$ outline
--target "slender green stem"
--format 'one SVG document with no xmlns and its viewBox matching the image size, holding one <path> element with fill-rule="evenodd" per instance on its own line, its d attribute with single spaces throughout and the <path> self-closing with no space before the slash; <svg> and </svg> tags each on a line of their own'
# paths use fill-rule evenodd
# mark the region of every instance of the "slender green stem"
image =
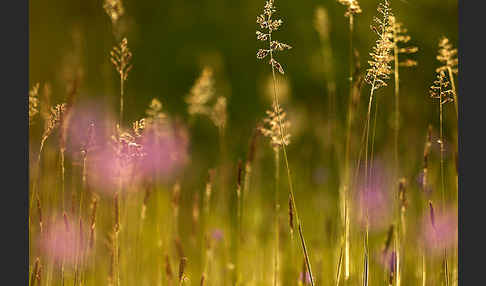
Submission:
<svg viewBox="0 0 486 286">
<path fill-rule="evenodd" d="M 456 120 L 458 120 L 458 101 L 456 91 L 455 83 L 453 75 L 453 72 L 450 66 L 447 67 L 450 80 L 451 84 L 452 92 L 453 90 L 454 103 L 456 114 Z"/>
<path fill-rule="evenodd" d="M 124 77 L 122 73 L 120 75 L 120 107 L 119 122 L 120 128 L 122 125 L 123 121 L 123 117 L 124 99 Z"/>
<path fill-rule="evenodd" d="M 299 218 L 294 196 L 291 176 L 287 153 L 285 143 L 284 136 L 284 132 L 279 112 L 279 106 L 277 92 L 276 82 L 275 69 L 272 64 L 273 89 L 274 89 L 275 112 L 277 115 L 278 123 L 280 131 L 280 135 L 282 144 L 282 148 L 284 156 L 287 173 L 289 188 L 290 195 L 292 204 L 294 208 L 295 216 L 298 227 L 300 239 L 308 270 L 312 286 L 314 286 L 314 281 L 312 273 L 310 261 L 304 238 L 301 223 Z M 270 56 L 272 60 L 273 58 L 272 49 L 270 46 Z M 271 33 L 269 35 L 269 46 L 272 41 Z"/>
<path fill-rule="evenodd" d="M 278 285 L 279 269 L 279 209 L 280 207 L 278 199 L 279 187 L 279 182 L 280 178 L 279 174 L 280 164 L 279 148 L 276 146 L 275 153 L 275 196 L 274 200 L 275 222 L 275 242 L 274 265 L 274 278 L 273 285 L 276 286 Z"/>
<path fill-rule="evenodd" d="M 349 185 L 350 161 L 350 151 L 351 133 L 353 118 L 353 110 L 354 112 L 353 103 L 353 34 L 354 28 L 353 15 L 350 13 L 349 20 L 349 63 L 350 85 L 349 89 L 348 110 L 348 114 L 346 128 L 345 158 L 344 164 L 345 164 L 344 176 L 343 180 L 344 182 L 342 190 L 342 205 L 344 209 L 344 236 L 345 242 L 344 255 L 345 281 L 349 278 L 350 273 L 349 269 L 350 265 L 349 244 L 349 235 L 348 212 L 347 201 Z"/>
<path fill-rule="evenodd" d="M 399 97 L 399 71 L 398 50 L 398 46 L 396 41 L 396 37 L 394 37 L 394 68 L 395 90 L 395 114 L 394 147 L 394 161 L 395 169 L 394 171 L 396 174 L 395 178 L 399 178 L 398 177 L 400 173 L 399 171 L 398 150 L 398 144 L 400 120 Z"/>
<path fill-rule="evenodd" d="M 371 88 L 369 100 L 367 116 L 366 122 L 365 137 L 365 185 L 369 184 L 368 183 L 368 148 L 369 136 L 370 120 L 372 104 L 375 87 L 376 79 L 374 79 Z"/>
</svg>

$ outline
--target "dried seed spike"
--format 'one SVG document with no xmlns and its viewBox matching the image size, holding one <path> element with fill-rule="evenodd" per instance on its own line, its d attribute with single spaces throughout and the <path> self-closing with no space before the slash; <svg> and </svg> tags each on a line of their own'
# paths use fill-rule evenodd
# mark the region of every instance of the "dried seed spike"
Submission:
<svg viewBox="0 0 486 286">
<path fill-rule="evenodd" d="M 169 282 L 172 281 L 173 277 L 173 275 L 170 263 L 169 257 L 166 253 L 165 258 L 165 263 L 166 265 L 165 270 L 167 278 Z"/>
<path fill-rule="evenodd" d="M 294 214 L 292 201 L 290 195 L 289 196 L 288 203 L 289 225 L 290 229 L 290 233 L 293 234 L 294 228 Z"/>
<path fill-rule="evenodd" d="M 185 256 L 184 253 L 182 244 L 180 238 L 177 237 L 174 242 L 175 242 L 176 249 L 179 257 L 183 258 Z"/>
<path fill-rule="evenodd" d="M 119 232 L 120 226 L 120 222 L 119 203 L 119 194 L 117 191 L 114 196 L 114 232 L 117 233 Z"/>
<path fill-rule="evenodd" d="M 408 205 L 408 203 L 406 195 L 406 188 L 407 182 L 405 178 L 401 178 L 398 183 L 398 192 L 400 203 L 400 207 L 402 212 L 404 212 L 406 209 Z"/>
<path fill-rule="evenodd" d="M 63 212 L 63 218 L 65 226 L 66 231 L 69 232 L 70 232 L 70 226 L 66 212 Z"/>
<path fill-rule="evenodd" d="M 430 218 L 432 226 L 434 230 L 436 229 L 435 220 L 435 214 L 433 205 L 432 201 L 429 200 L 429 204 Z"/>
<path fill-rule="evenodd" d="M 181 282 L 183 280 L 185 273 L 184 274 L 187 262 L 187 258 L 186 257 L 182 257 L 180 261 L 179 268 L 179 281 Z"/>
<path fill-rule="evenodd" d="M 242 160 L 240 159 L 238 160 L 237 169 L 237 188 L 239 189 L 241 188 L 242 178 L 242 171 L 243 173 L 242 166 Z"/>
<path fill-rule="evenodd" d="M 393 238 L 394 232 L 394 226 L 393 224 L 389 227 L 388 231 L 387 236 L 383 250 L 383 256 L 386 257 L 386 253 L 387 254 Z"/>
<path fill-rule="evenodd" d="M 40 231 L 42 234 L 43 228 L 43 226 L 42 211 L 40 199 L 38 193 L 36 196 L 36 201 L 37 209 L 39 217 L 39 223 Z"/>
</svg>

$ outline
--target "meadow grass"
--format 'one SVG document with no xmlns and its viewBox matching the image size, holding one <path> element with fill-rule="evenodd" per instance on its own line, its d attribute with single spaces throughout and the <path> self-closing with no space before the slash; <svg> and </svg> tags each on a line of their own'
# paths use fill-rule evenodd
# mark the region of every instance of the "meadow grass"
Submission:
<svg viewBox="0 0 486 286">
<path fill-rule="evenodd" d="M 335 46 L 330 5 L 315 7 L 313 22 L 322 61 L 318 62 L 327 110 L 320 119 L 309 110 L 299 113 L 299 106 L 292 100 L 285 101 L 280 82 L 285 80 L 288 88 L 298 70 L 291 66 L 285 69 L 279 60 L 282 52 L 292 50 L 288 57 L 294 56 L 304 43 L 295 42 L 295 48 L 275 39 L 284 22 L 278 18 L 274 0 L 265 1 L 263 11 L 257 18 L 256 38 L 264 47 L 257 49 L 256 57 L 271 66 L 271 104 L 263 119 L 244 117 L 251 132 L 241 136 L 243 128 L 233 123 L 234 100 L 224 87 L 223 71 L 216 61 L 202 64 L 198 75 L 182 97 L 188 116 L 178 116 L 165 105 L 171 95 L 163 94 L 144 104 L 146 111 L 135 119 L 131 104 L 138 101 L 136 90 L 130 90 L 128 78 L 142 75 L 143 66 L 132 69 L 132 52 L 128 45 L 126 10 L 121 0 L 104 0 L 103 8 L 111 23 L 114 46 L 104 60 L 113 65 L 112 76 L 120 81 L 116 94 L 106 95 L 116 99 L 116 115 L 112 116 L 106 106 L 98 119 L 78 111 L 83 94 L 80 90 L 83 77 L 77 76 L 66 82 L 66 92 L 51 104 L 49 84 L 34 83 L 29 92 L 29 125 L 32 162 L 29 195 L 29 285 L 275 285 L 457 285 L 457 208 L 452 185 L 458 174 L 451 170 L 451 153 L 456 154 L 456 140 L 447 140 L 457 124 L 451 124 L 446 103 L 453 102 L 457 121 L 458 99 L 454 77 L 458 72 L 457 50 L 447 38 L 439 38 L 436 78 L 429 91 L 432 100 L 421 99 L 437 122 L 428 122 L 428 129 L 414 125 L 407 102 L 412 95 L 405 79 L 419 68 L 403 70 L 417 65 L 415 59 L 418 48 L 408 44 L 415 31 L 407 31 L 392 12 L 392 4 L 386 0 L 380 2 L 371 27 L 377 38 L 369 54 L 368 69 L 361 69 L 359 45 L 356 40 L 369 37 L 357 28 L 357 22 L 367 18 L 358 15 L 369 13 L 355 0 L 337 0 L 345 7 L 347 48 L 342 54 Z M 412 144 L 407 137 L 412 127 L 427 134 L 422 154 L 407 150 Z M 206 133 L 204 139 L 215 144 L 191 146 L 196 134 Z M 359 102 L 364 93 L 363 82 L 369 85 L 368 104 L 360 109 Z M 329 169 L 333 164 L 321 158 L 337 158 L 338 171 Z M 386 88 L 393 74 L 394 89 Z M 293 6 L 282 2 L 282 12 Z M 245 145 L 242 152 L 235 148 L 237 144 Z M 347 74 L 340 79 L 341 65 Z M 286 27 L 297 25 L 290 20 Z"/>
</svg>

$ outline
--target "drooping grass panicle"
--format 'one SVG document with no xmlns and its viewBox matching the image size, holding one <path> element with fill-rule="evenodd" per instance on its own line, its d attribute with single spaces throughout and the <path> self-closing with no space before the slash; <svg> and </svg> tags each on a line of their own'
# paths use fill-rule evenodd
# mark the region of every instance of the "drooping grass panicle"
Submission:
<svg viewBox="0 0 486 286">
<path fill-rule="evenodd" d="M 268 49 L 259 49 L 257 52 L 257 59 L 263 59 L 270 55 L 269 63 L 271 66 L 282 74 L 284 74 L 284 70 L 280 63 L 275 59 L 274 54 L 292 48 L 290 45 L 283 43 L 278 41 L 272 40 L 272 33 L 278 30 L 283 23 L 282 19 L 272 19 L 272 17 L 276 11 L 274 4 L 274 0 L 267 0 L 264 8 L 264 12 L 257 17 L 257 23 L 263 31 L 257 30 L 256 33 L 257 39 L 261 41 L 268 42 Z"/>
<path fill-rule="evenodd" d="M 39 112 L 39 88 L 40 84 L 36 83 L 29 92 L 29 127 L 33 122 L 34 118 Z"/>
<path fill-rule="evenodd" d="M 284 71 L 280 63 L 275 60 L 274 55 L 277 51 L 282 51 L 293 48 L 286 44 L 272 40 L 272 33 L 277 30 L 284 22 L 280 19 L 272 19 L 272 17 L 276 11 L 273 0 L 267 0 L 265 4 L 263 13 L 257 16 L 257 23 L 263 31 L 256 30 L 257 39 L 261 41 L 268 42 L 268 49 L 259 49 L 257 53 L 257 58 L 262 59 L 268 56 L 270 57 L 269 63 L 272 69 L 272 73 L 274 90 L 274 111 L 278 122 L 280 137 L 280 141 L 284 157 L 289 187 L 289 195 L 290 195 L 299 233 L 299 237 L 301 244 L 312 286 L 314 286 L 314 281 L 309 256 L 305 242 L 301 222 L 296 207 L 291 174 L 286 149 L 286 143 L 288 140 L 285 136 L 283 123 L 281 119 L 277 92 L 277 88 L 275 70 L 284 75 Z"/>
<path fill-rule="evenodd" d="M 110 53 L 110 59 L 116 70 L 119 74 L 120 78 L 120 117 L 119 119 L 121 124 L 123 120 L 124 96 L 124 82 L 127 80 L 129 71 L 132 69 L 131 61 L 132 57 L 132 53 L 128 47 L 128 43 L 127 38 L 123 38 L 121 42 L 116 46 L 115 45 Z"/>
</svg>

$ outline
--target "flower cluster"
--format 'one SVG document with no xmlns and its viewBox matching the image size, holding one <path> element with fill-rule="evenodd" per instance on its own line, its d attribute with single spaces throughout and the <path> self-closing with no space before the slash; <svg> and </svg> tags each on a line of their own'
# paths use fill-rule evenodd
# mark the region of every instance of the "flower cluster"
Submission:
<svg viewBox="0 0 486 286">
<path fill-rule="evenodd" d="M 215 93 L 213 71 L 210 67 L 205 67 L 202 72 L 202 73 L 191 89 L 189 94 L 186 98 L 186 102 L 188 105 L 188 111 L 190 115 L 194 115 L 199 114 L 208 116 L 216 127 L 220 128 L 220 129 L 225 127 L 227 115 L 226 110 L 226 98 L 222 96 L 216 98 L 215 103 L 213 100 Z M 211 107 L 210 102 L 214 102 Z"/>
<path fill-rule="evenodd" d="M 123 37 L 123 39 L 118 46 L 114 46 L 110 54 L 111 56 L 111 61 L 118 73 L 119 73 L 122 80 L 127 80 L 128 74 L 132 67 L 130 63 L 132 57 L 132 53 L 128 47 L 127 39 Z"/>
<path fill-rule="evenodd" d="M 388 1 L 384 0 L 384 3 L 380 3 L 377 10 L 382 16 L 382 18 L 374 17 L 374 21 L 376 25 L 372 25 L 371 27 L 378 36 L 378 38 L 372 52 L 369 55 L 373 58 L 369 62 L 370 68 L 368 68 L 365 80 L 375 90 L 387 85 L 386 82 L 392 72 L 390 64 L 392 59 L 391 52 L 393 48 L 393 43 L 390 39 L 388 32 L 390 28 L 390 16 L 393 16 Z"/>
<path fill-rule="evenodd" d="M 282 51 L 293 48 L 291 46 L 274 40 L 272 40 L 272 32 L 277 30 L 284 22 L 280 19 L 275 20 L 271 17 L 276 11 L 273 0 L 268 0 L 265 5 L 263 14 L 257 16 L 257 23 L 264 32 L 257 30 L 256 33 L 257 39 L 269 43 L 269 49 L 259 49 L 257 52 L 257 59 L 263 59 L 270 54 L 270 59 L 269 63 L 272 67 L 272 69 L 276 69 L 282 74 L 284 74 L 284 71 L 280 63 L 277 62 L 272 54 L 278 51 Z"/>
<path fill-rule="evenodd" d="M 264 120 L 265 125 L 259 128 L 260 132 L 265 136 L 270 138 L 270 142 L 274 150 L 278 150 L 279 147 L 283 145 L 287 146 L 290 142 L 290 137 L 291 135 L 284 131 L 290 126 L 290 122 L 286 118 L 286 114 L 280 106 L 276 107 L 274 103 L 274 109 L 266 111 L 267 116 Z M 279 119 L 282 127 L 283 134 L 280 133 Z"/>
<path fill-rule="evenodd" d="M 443 37 L 439 42 L 439 53 L 437 57 L 438 62 L 439 61 L 443 64 L 441 67 L 437 68 L 436 72 L 445 71 L 449 69 L 453 72 L 451 73 L 457 74 L 458 70 L 458 63 L 457 54 L 458 50 L 452 48 L 452 44 L 450 42 L 448 38 Z"/>
<path fill-rule="evenodd" d="M 442 104 L 443 104 L 454 101 L 453 93 L 454 93 L 452 89 L 450 89 L 450 80 L 446 75 L 444 71 L 445 70 L 440 70 L 437 75 L 437 79 L 434 82 L 429 91 L 431 97 L 434 98 L 439 99 L 441 105 Z"/>
<path fill-rule="evenodd" d="M 410 41 L 411 37 L 407 33 L 407 29 L 403 27 L 402 23 L 396 21 L 396 19 L 394 16 L 390 16 L 389 19 L 388 36 L 393 43 L 394 51 L 397 55 L 404 54 L 413 54 L 418 51 L 418 47 L 412 46 L 405 47 L 401 47 L 401 45 L 404 45 Z M 417 66 L 417 61 L 410 59 L 406 59 L 398 63 L 399 66 L 410 67 Z"/>
<path fill-rule="evenodd" d="M 58 127 L 60 126 L 63 119 L 63 116 L 66 111 L 66 105 L 67 104 L 63 103 L 62 104 L 58 104 L 53 107 L 51 107 L 49 116 L 47 122 L 47 124 L 42 137 L 43 141 L 49 137 L 52 132 Z"/>
</svg>

